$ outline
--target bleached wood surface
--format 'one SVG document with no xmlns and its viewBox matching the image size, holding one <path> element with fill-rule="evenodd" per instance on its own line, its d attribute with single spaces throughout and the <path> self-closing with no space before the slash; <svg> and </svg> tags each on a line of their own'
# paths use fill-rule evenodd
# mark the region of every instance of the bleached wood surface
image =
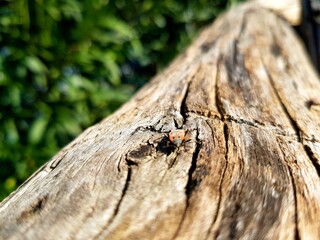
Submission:
<svg viewBox="0 0 320 240">
<path fill-rule="evenodd" d="M 302 18 L 302 0 L 280 0 L 282 1 L 276 0 L 266 0 L 268 1 L 262 0 L 252 0 L 257 4 L 263 7 L 271 10 L 275 12 L 284 18 L 291 24 L 296 26 L 297 25 L 301 24 Z"/>
<path fill-rule="evenodd" d="M 234 9 L 222 16 L 203 32 L 193 44 L 166 69 L 142 89 L 118 111 L 98 124 L 88 129 L 60 152 L 12 194 L 0 204 L 0 239 L 228 239 L 319 239 L 320 233 L 320 103 L 319 99 L 320 82 L 297 38 L 289 26 L 273 14 L 250 3 Z M 184 142 L 179 148 L 168 146 L 165 135 L 172 129 L 187 128 L 189 141 Z"/>
</svg>

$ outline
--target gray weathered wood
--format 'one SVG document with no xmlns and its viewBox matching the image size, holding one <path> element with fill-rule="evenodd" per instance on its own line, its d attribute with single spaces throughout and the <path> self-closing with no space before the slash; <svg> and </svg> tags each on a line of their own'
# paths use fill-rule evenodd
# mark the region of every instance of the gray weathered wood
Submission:
<svg viewBox="0 0 320 240">
<path fill-rule="evenodd" d="M 216 20 L 214 24 L 202 32 L 195 42 L 164 71 L 157 76 L 118 111 L 98 124 L 88 129 L 47 163 L 16 191 L 0 204 L 0 239 L 206 239 L 320 239 L 320 114 L 319 105 L 320 81 L 310 64 L 300 43 L 290 27 L 274 14 L 247 4 L 233 10 Z M 178 149 L 167 145 L 166 134 L 172 129 L 188 128 L 187 140 Z"/>
</svg>

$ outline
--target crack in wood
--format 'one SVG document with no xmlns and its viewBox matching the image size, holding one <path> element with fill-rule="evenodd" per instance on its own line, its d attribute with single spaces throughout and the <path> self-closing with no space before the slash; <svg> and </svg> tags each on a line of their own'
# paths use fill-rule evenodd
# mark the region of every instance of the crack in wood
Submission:
<svg viewBox="0 0 320 240">
<path fill-rule="evenodd" d="M 294 140 L 299 141 L 299 140 L 296 135 L 297 134 L 292 135 L 283 130 L 281 125 L 271 124 L 266 124 L 257 120 L 253 119 L 253 121 L 248 120 L 241 118 L 236 118 L 230 115 L 224 115 L 222 121 L 235 122 L 233 123 L 241 124 L 245 124 L 249 126 L 261 129 L 265 129 L 265 130 L 269 131 L 271 130 L 276 132 L 274 133 L 285 137 L 293 138 L 291 139 Z"/>
<path fill-rule="evenodd" d="M 310 110 L 312 109 L 319 110 L 320 102 L 320 100 L 315 98 L 313 98 L 309 99 L 309 100 L 305 102 L 305 106 Z"/>
<path fill-rule="evenodd" d="M 295 208 L 295 216 L 294 214 L 295 222 L 295 240 L 300 240 L 300 236 L 298 226 L 298 205 L 297 198 L 296 185 L 293 174 L 292 170 L 289 164 L 286 165 L 286 166 L 288 170 L 292 187 L 294 200 Z M 281 150 L 284 161 L 286 159 L 286 155 L 284 151 L 281 146 L 282 144 L 278 142 L 278 138 L 277 141 L 279 145 L 280 150 Z"/>
<path fill-rule="evenodd" d="M 196 145 L 195 149 L 192 155 L 191 164 L 191 165 L 188 172 L 188 180 L 185 189 L 186 199 L 185 208 L 178 226 L 176 231 L 172 239 L 178 238 L 177 237 L 181 229 L 190 204 L 189 200 L 192 194 L 192 192 L 195 186 L 194 185 L 193 174 L 195 171 L 197 167 L 197 160 L 201 149 L 201 145 L 199 142 L 199 131 L 198 126 L 197 128 L 192 130 L 196 130 L 196 135 L 195 139 Z M 186 101 L 190 90 L 191 83 L 194 78 L 194 75 L 189 82 L 180 105 L 180 113 L 183 118 L 183 126 L 185 126 L 188 114 Z M 176 121 L 175 122 L 176 127 L 178 127 Z M 177 155 L 174 160 L 175 161 Z"/>
<path fill-rule="evenodd" d="M 220 116 L 219 115 L 218 116 L 216 112 L 208 110 L 207 114 L 202 111 L 198 110 L 199 111 L 195 110 L 190 110 L 192 111 L 188 111 L 188 114 L 189 116 L 193 114 L 197 116 L 198 117 L 202 118 L 206 120 L 207 119 L 217 119 L 221 120 Z"/>
<path fill-rule="evenodd" d="M 49 195 L 47 194 L 44 195 L 39 197 L 24 211 L 23 211 L 17 219 L 17 222 L 20 223 L 27 220 L 29 218 L 37 214 L 41 214 L 40 213 L 44 208 L 48 199 Z"/>
<path fill-rule="evenodd" d="M 219 213 L 221 209 L 220 208 L 222 199 L 223 189 L 223 183 L 228 166 L 228 158 L 229 150 L 228 141 L 229 143 L 228 127 L 226 123 L 224 123 L 223 130 L 225 142 L 225 165 L 222 174 L 219 184 L 219 197 L 217 205 L 217 210 L 214 216 L 213 215 L 213 220 L 207 233 L 206 238 L 207 239 L 209 238 L 211 231 L 213 227 L 217 220 Z"/>
<path fill-rule="evenodd" d="M 129 185 L 131 180 L 132 172 L 131 165 L 126 159 L 127 166 L 128 164 L 128 169 L 127 174 L 126 181 L 122 191 L 120 199 L 118 203 L 115 208 L 115 210 L 113 214 L 113 220 L 117 215 L 119 211 L 120 207 L 120 206 L 129 187 Z"/>
<path fill-rule="evenodd" d="M 298 141 L 296 134 L 291 134 L 287 132 L 287 131 L 283 129 L 283 126 L 277 124 L 271 123 L 273 124 L 266 124 L 257 120 L 253 119 L 252 121 L 245 119 L 241 118 L 237 118 L 231 115 L 226 114 L 221 117 L 216 114 L 206 115 L 202 114 L 202 112 L 191 111 L 187 113 L 189 116 L 196 115 L 196 116 L 205 120 L 219 120 L 224 123 L 229 122 L 233 122 L 237 124 L 243 124 L 257 128 L 264 129 L 268 131 L 275 131 L 275 134 L 286 137 L 292 138 L 292 140 L 294 140 Z M 314 139 L 312 139 L 312 141 L 317 141 Z M 219 114 L 223 114 L 221 113 L 219 112 Z"/>
<path fill-rule="evenodd" d="M 311 161 L 317 172 L 318 176 L 320 176 L 320 167 L 317 159 L 312 152 L 311 148 L 305 144 L 304 145 L 303 140 L 308 140 L 308 139 L 307 135 L 303 132 L 303 130 L 299 128 L 298 124 L 295 120 L 290 114 L 285 104 L 281 98 L 278 91 L 277 91 L 275 82 L 274 81 L 270 74 L 266 71 L 271 86 L 283 110 L 296 134 L 297 140 L 297 141 L 303 145 L 304 150 L 308 157 Z M 265 69 L 265 64 L 263 60 L 263 58 L 261 58 L 264 67 Z M 312 140 L 317 141 L 316 139 L 312 139 Z"/>
<path fill-rule="evenodd" d="M 244 88 L 243 83 L 244 85 L 245 81 L 250 80 L 249 76 L 248 75 L 248 71 L 245 66 L 244 61 L 244 57 L 240 50 L 239 49 L 239 39 L 240 39 L 242 34 L 243 34 L 247 24 L 247 15 L 244 15 L 242 19 L 240 30 L 233 40 L 232 42 L 232 46 L 231 53 L 226 55 L 226 60 L 225 58 L 224 64 L 227 70 L 228 80 L 232 82 L 235 84 L 241 85 L 242 84 L 241 88 Z M 219 72 L 219 69 L 216 71 Z M 218 63 L 220 66 L 219 62 L 218 60 Z"/>
<path fill-rule="evenodd" d="M 188 173 L 188 182 L 186 186 L 186 194 L 188 199 L 189 199 L 193 190 L 196 186 L 196 182 L 192 179 L 193 174 L 197 167 L 197 159 L 198 159 L 201 148 L 201 143 L 199 143 L 198 135 L 199 135 L 198 131 L 197 129 L 196 142 L 196 147 L 194 153 L 193 151 L 191 166 Z"/>
<path fill-rule="evenodd" d="M 223 188 L 222 190 L 223 183 L 227 169 L 228 165 L 228 156 L 229 152 L 228 141 L 229 143 L 228 127 L 226 121 L 224 121 L 225 109 L 223 108 L 223 104 L 220 97 L 218 84 L 219 80 L 219 75 L 218 75 L 220 68 L 220 63 L 222 60 L 221 56 L 218 61 L 217 71 L 215 89 L 215 101 L 217 109 L 222 119 L 219 119 L 224 123 L 223 127 L 223 131 L 225 143 L 225 165 L 220 182 L 219 190 L 219 194 L 218 205 L 216 213 L 213 217 L 213 220 L 209 229 L 208 228 L 207 236 L 205 237 L 209 238 L 212 228 L 216 222 L 220 212 L 221 211 L 223 211 L 220 209 L 222 198 Z"/>
<path fill-rule="evenodd" d="M 127 168 L 127 174 L 125 183 L 121 193 L 120 199 L 118 201 L 117 205 L 116 205 L 113 213 L 112 216 L 108 222 L 95 237 L 94 239 L 98 238 L 102 233 L 103 232 L 107 230 L 108 226 L 111 226 L 118 214 L 120 210 L 121 205 L 128 189 L 131 180 L 132 174 L 131 164 L 129 163 L 128 162 L 126 158 L 125 160 L 126 162 L 128 167 Z"/>
<path fill-rule="evenodd" d="M 191 83 L 194 78 L 194 76 L 193 76 L 190 81 L 189 81 L 184 94 L 183 98 L 181 102 L 180 109 L 180 113 L 183 118 L 183 125 L 185 125 L 187 117 L 187 108 L 186 101 L 188 96 Z M 179 128 L 178 124 L 175 118 L 175 124 L 177 128 Z"/>
<path fill-rule="evenodd" d="M 287 117 L 294 131 L 295 131 L 298 142 L 302 143 L 301 139 L 302 137 L 303 132 L 299 127 L 297 123 L 290 114 L 288 110 L 280 96 L 276 88 L 275 83 L 273 79 L 267 71 L 266 70 L 268 78 L 270 82 L 271 87 L 273 90 L 278 100 L 283 111 Z"/>
<path fill-rule="evenodd" d="M 302 144 L 301 135 L 301 129 L 299 129 L 298 125 L 290 114 L 282 99 L 277 90 L 276 85 L 273 79 L 270 74 L 266 71 L 265 71 L 268 77 L 271 87 L 271 88 L 274 92 L 283 111 L 287 117 L 290 123 L 296 134 L 296 135 L 298 142 Z M 298 240 L 300 239 L 298 227 L 298 213 L 297 198 L 297 194 L 296 190 L 294 177 L 292 171 L 292 170 L 288 164 L 287 166 L 292 184 L 295 207 L 295 239 Z M 265 68 L 265 64 L 263 58 L 261 58 L 262 63 L 264 68 Z M 280 147 L 281 151 L 285 160 L 285 155 L 282 148 Z"/>
<path fill-rule="evenodd" d="M 216 107 L 220 115 L 221 120 L 222 120 L 225 113 L 225 109 L 223 108 L 223 104 L 219 93 L 219 89 L 218 84 L 220 79 L 218 74 L 220 71 L 220 65 L 223 59 L 222 60 L 222 56 L 219 56 L 219 58 L 217 62 L 217 73 L 216 77 L 215 94 L 215 101 Z"/>
<path fill-rule="evenodd" d="M 212 40 L 208 42 L 205 42 L 202 44 L 200 46 L 201 51 L 203 54 L 206 53 L 212 49 L 213 49 L 216 43 L 216 39 Z"/>
<path fill-rule="evenodd" d="M 201 143 L 199 143 L 199 139 L 198 137 L 199 133 L 197 128 L 196 141 L 196 147 L 194 151 L 192 156 L 191 165 L 188 172 L 188 180 L 185 189 L 186 199 L 185 208 L 178 226 L 176 231 L 172 239 L 176 239 L 182 227 L 184 221 L 186 220 L 185 217 L 187 213 L 187 211 L 190 205 L 189 201 L 191 197 L 193 191 L 195 187 L 196 182 L 193 179 L 193 175 L 197 167 L 197 159 L 198 159 L 201 148 Z"/>
<path fill-rule="evenodd" d="M 313 165 L 314 166 L 319 177 L 320 177 L 320 167 L 318 159 L 317 159 L 312 150 L 310 147 L 310 146 L 304 144 L 303 146 L 306 153 L 309 159 L 312 161 Z"/>
<path fill-rule="evenodd" d="M 266 124 L 257 120 L 253 119 L 252 121 L 246 119 L 240 118 L 235 118 L 234 116 L 226 114 L 221 117 L 223 118 L 219 117 L 216 113 L 210 116 L 202 115 L 201 112 L 190 111 L 188 114 L 190 116 L 195 115 L 200 118 L 204 119 L 205 121 L 209 119 L 210 120 L 219 120 L 224 123 L 229 122 L 233 122 L 237 124 L 244 124 L 253 127 L 261 129 L 264 129 L 268 131 L 275 131 L 275 134 L 282 136 L 291 138 L 293 140 L 298 141 L 296 134 L 291 134 L 286 131 L 287 130 L 281 129 L 284 127 L 283 126 L 275 124 Z M 316 138 L 311 140 L 316 142 Z"/>
</svg>

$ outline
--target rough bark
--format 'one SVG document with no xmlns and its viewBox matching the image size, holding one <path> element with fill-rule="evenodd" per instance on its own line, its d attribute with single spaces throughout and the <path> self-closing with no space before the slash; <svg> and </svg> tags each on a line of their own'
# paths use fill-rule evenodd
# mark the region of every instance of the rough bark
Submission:
<svg viewBox="0 0 320 240">
<path fill-rule="evenodd" d="M 196 41 L 164 71 L 157 76 L 118 111 L 98 124 L 88 129 L 40 169 L 16 191 L 0 204 L 0 239 L 286 239 L 320 239 L 320 102 L 318 98 L 320 90 L 320 82 L 296 36 L 286 22 L 270 12 L 247 4 L 235 9 L 216 20 L 214 24 L 202 32 Z M 170 130 L 185 127 L 188 131 L 186 140 L 179 148 L 168 144 L 166 135 Z"/>
</svg>

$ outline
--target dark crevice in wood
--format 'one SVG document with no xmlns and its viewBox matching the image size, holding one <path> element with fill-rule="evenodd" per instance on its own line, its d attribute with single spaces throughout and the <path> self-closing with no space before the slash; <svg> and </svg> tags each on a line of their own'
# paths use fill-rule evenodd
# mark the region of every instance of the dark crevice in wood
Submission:
<svg viewBox="0 0 320 240">
<path fill-rule="evenodd" d="M 128 159 L 127 162 L 127 164 L 129 167 L 134 166 L 138 166 L 138 163 L 132 160 Z"/>
<path fill-rule="evenodd" d="M 292 127 L 296 134 L 297 139 L 301 144 L 301 134 L 300 136 L 301 131 L 298 125 L 290 114 L 286 106 L 282 100 L 276 87 L 276 85 L 272 77 L 268 72 L 268 71 L 265 66 L 266 66 L 264 62 L 263 58 L 261 58 L 262 63 L 269 80 L 271 87 L 271 88 L 273 91 L 278 100 L 283 111 L 290 123 Z"/>
<path fill-rule="evenodd" d="M 267 75 L 272 89 L 279 102 L 282 109 L 296 134 L 297 140 L 302 144 L 300 133 L 300 130 L 297 123 L 295 121 L 290 114 L 279 93 L 276 87 L 276 82 L 275 84 L 274 80 L 267 70 L 265 66 L 266 66 L 264 62 L 263 58 L 261 58 L 263 66 L 266 70 Z M 298 215 L 297 196 L 296 187 L 294 177 L 292 171 L 292 169 L 288 165 L 288 170 L 290 175 L 293 191 L 294 198 L 295 204 L 295 239 L 298 240 L 300 239 L 298 227 Z M 285 160 L 285 155 L 283 152 L 283 156 Z"/>
<path fill-rule="evenodd" d="M 121 195 L 120 199 L 116 207 L 115 208 L 113 215 L 112 219 L 113 218 L 114 219 L 118 213 L 120 208 L 120 206 L 129 187 L 129 186 L 131 179 L 132 174 L 132 170 L 129 163 L 126 161 L 127 165 L 128 163 L 128 168 L 126 181 L 123 189 Z"/>
<path fill-rule="evenodd" d="M 232 213 L 231 220 L 229 226 L 230 230 L 228 236 L 229 234 L 229 238 L 228 239 L 236 240 L 237 239 L 240 237 L 239 234 L 237 227 L 237 223 L 238 224 L 241 212 L 241 202 L 240 204 L 237 200 L 234 204 L 233 212 Z"/>
<path fill-rule="evenodd" d="M 195 111 L 190 111 L 189 114 L 190 116 L 190 113 L 198 116 L 199 117 L 207 119 L 216 119 L 221 120 L 220 116 L 216 114 L 218 113 L 211 111 L 206 112 L 206 113 L 199 110 L 200 111 L 197 111 L 193 110 Z"/>
<path fill-rule="evenodd" d="M 318 176 L 320 176 L 320 167 L 318 159 L 317 159 L 312 151 L 312 150 L 308 145 L 304 145 L 304 149 L 307 155 L 312 162 L 317 172 Z"/>
<path fill-rule="evenodd" d="M 296 185 L 293 174 L 292 170 L 289 164 L 286 165 L 286 166 L 288 170 L 291 184 L 292 186 L 295 208 L 295 216 L 294 214 L 295 222 L 295 240 L 300 240 L 300 236 L 298 228 L 298 207 L 297 198 Z M 279 149 L 281 150 L 282 154 L 284 160 L 286 160 L 286 155 L 284 151 L 281 146 L 282 146 L 282 143 L 278 141 L 278 139 L 277 138 L 277 142 L 279 145 Z"/>
<path fill-rule="evenodd" d="M 127 173 L 126 180 L 124 186 L 122 190 L 120 199 L 118 201 L 117 205 L 115 207 L 113 214 L 111 218 L 104 228 L 101 229 L 101 231 L 96 237 L 100 236 L 100 235 L 102 232 L 104 230 L 113 223 L 113 222 L 118 214 L 119 211 L 122 203 L 127 191 L 128 190 L 132 175 L 132 170 L 129 163 L 128 162 L 126 158 L 127 167 L 128 165 L 127 170 L 128 168 Z"/>
<path fill-rule="evenodd" d="M 263 126 L 264 128 L 265 124 L 264 123 L 256 121 L 257 120 L 253 120 L 252 122 L 248 120 L 241 118 L 234 118 L 234 117 L 230 115 L 226 115 L 224 118 L 226 121 L 233 122 L 240 124 L 244 124 L 254 127 L 258 127 Z"/>
<path fill-rule="evenodd" d="M 275 130 L 275 134 L 296 139 L 298 141 L 300 140 L 296 137 L 296 133 L 295 135 L 291 135 L 286 132 L 283 128 L 283 126 L 274 124 L 268 124 L 258 121 L 254 119 L 251 121 L 246 119 L 240 118 L 234 118 L 233 116 L 229 115 L 225 115 L 224 118 L 225 121 L 232 122 L 239 124 L 245 124 L 249 126 L 261 129 L 266 128 L 267 131 L 274 130 Z"/>
<path fill-rule="evenodd" d="M 290 168 L 291 167 L 288 167 L 291 180 L 293 191 L 295 206 L 295 240 L 300 240 L 300 237 L 298 227 L 298 214 L 297 197 L 296 187 L 292 171 Z"/>
<path fill-rule="evenodd" d="M 159 132 L 155 130 L 154 126 L 140 126 L 136 128 L 135 128 L 130 135 L 130 137 L 131 137 L 137 133 L 138 132 L 143 132 L 149 130 L 147 131 L 155 132 Z M 160 120 L 155 124 L 156 126 L 160 121 Z"/>
<path fill-rule="evenodd" d="M 304 144 L 302 139 L 306 137 L 302 136 L 304 135 L 302 131 L 294 120 L 289 113 L 286 107 L 281 99 L 277 90 L 273 79 L 268 72 L 267 70 L 266 72 L 270 81 L 271 86 L 277 97 L 281 105 L 284 112 L 288 118 L 292 126 L 296 133 L 298 140 L 303 146 L 305 152 L 311 161 L 313 165 L 317 172 L 318 176 L 320 176 L 320 166 L 318 162 L 310 148 L 310 147 Z M 261 56 L 261 60 L 265 68 L 265 64 L 262 57 Z"/>
<path fill-rule="evenodd" d="M 40 198 L 39 198 L 34 206 L 32 206 L 32 212 L 35 213 L 39 212 L 43 209 L 46 202 L 48 198 L 48 195 L 45 196 Z"/>
<path fill-rule="evenodd" d="M 213 49 L 216 43 L 216 39 L 208 42 L 203 43 L 200 47 L 201 51 L 203 54 L 208 52 L 209 51 Z"/>
<path fill-rule="evenodd" d="M 195 171 L 197 167 L 197 161 L 201 148 L 201 143 L 199 142 L 198 135 L 199 134 L 197 130 L 196 143 L 196 147 L 194 152 L 193 153 L 192 159 L 191 166 L 189 170 L 188 177 L 188 182 L 186 188 L 186 194 L 188 199 L 189 199 L 193 190 L 196 186 L 197 185 L 196 182 L 198 181 L 193 180 L 193 174 Z"/>
<path fill-rule="evenodd" d="M 320 99 L 311 99 L 307 101 L 306 100 L 305 105 L 309 110 L 313 108 L 311 107 L 318 106 L 320 105 L 319 100 Z"/>
<path fill-rule="evenodd" d="M 128 152 L 126 156 L 126 162 L 129 167 L 134 166 L 138 166 L 141 161 L 152 154 L 152 148 L 153 150 L 155 146 L 154 145 L 150 143 L 146 143 L 146 144 L 143 143 Z"/>
<path fill-rule="evenodd" d="M 239 40 L 235 39 L 232 42 L 232 46 L 230 50 L 231 52 L 225 56 L 225 61 L 223 62 L 227 73 L 229 83 L 230 82 L 233 84 L 238 84 L 240 85 L 243 80 L 248 78 L 247 74 L 244 70 L 244 60 L 243 56 L 239 50 L 238 47 L 238 41 Z"/>
<path fill-rule="evenodd" d="M 117 166 L 117 170 L 120 174 L 121 170 L 121 165 L 120 167 L 122 160 L 122 156 L 119 161 L 118 159 Z"/>
<path fill-rule="evenodd" d="M 275 134 L 285 137 L 291 138 L 291 140 L 295 140 L 298 141 L 296 134 L 291 134 L 286 131 L 282 125 L 279 125 L 272 123 L 267 124 L 254 119 L 251 121 L 246 119 L 240 118 L 236 118 L 230 115 L 224 115 L 222 120 L 217 114 L 207 116 L 199 112 L 192 111 L 187 113 L 191 116 L 193 114 L 197 116 L 206 120 L 208 119 L 215 120 L 219 120 L 225 123 L 226 122 L 233 122 L 237 124 L 244 124 L 253 127 L 261 129 L 265 129 L 264 128 L 268 131 L 273 130 L 271 131 L 275 131 Z M 312 140 L 315 141 L 317 140 Z"/>
<path fill-rule="evenodd" d="M 205 120 L 206 122 L 208 119 L 213 120 L 218 120 L 222 121 L 222 120 L 218 114 L 217 116 L 217 113 L 210 112 L 207 114 L 204 113 L 200 111 L 190 111 L 189 110 L 188 115 L 193 117 L 196 118 L 200 118 Z"/>
<path fill-rule="evenodd" d="M 197 167 L 197 159 L 198 159 L 201 148 L 201 143 L 199 143 L 198 134 L 199 134 L 197 129 L 196 142 L 196 146 L 192 156 L 191 165 L 189 169 L 188 176 L 188 180 L 187 184 L 185 188 L 186 199 L 185 208 L 181 218 L 180 222 L 176 231 L 172 239 L 176 239 L 177 238 L 182 226 L 186 216 L 188 209 L 190 205 L 189 200 L 192 195 L 192 193 L 197 184 L 197 180 L 193 180 L 193 175 Z"/>
<path fill-rule="evenodd" d="M 232 57 L 228 57 L 225 62 L 225 67 L 226 65 L 227 72 L 229 79 L 233 79 L 232 78 L 229 74 L 246 73 L 246 72 L 241 71 L 244 70 L 244 61 L 243 56 L 240 52 L 238 46 L 239 38 L 240 38 L 243 31 L 245 29 L 246 23 L 245 19 L 243 19 L 240 30 L 237 37 L 234 40 L 232 46 Z M 241 70 L 239 72 L 238 69 L 239 65 L 241 66 Z M 237 76 L 234 78 L 237 79 Z M 241 77 L 238 78 L 241 79 Z"/>
<path fill-rule="evenodd" d="M 220 65 L 222 61 L 222 57 L 220 56 L 217 62 L 217 73 L 216 78 L 215 95 L 215 101 L 217 109 L 220 115 L 222 121 L 224 121 L 224 116 L 225 112 L 224 110 L 222 101 L 220 97 L 218 84 L 219 80 L 219 75 L 218 75 L 220 71 Z"/>
<path fill-rule="evenodd" d="M 209 229 L 208 230 L 206 238 L 209 238 L 209 236 L 213 227 L 216 222 L 218 217 L 221 210 L 221 205 L 223 190 L 223 183 L 228 165 L 228 157 L 229 151 L 228 144 L 229 138 L 228 131 L 228 127 L 226 122 L 224 118 L 225 113 L 219 92 L 218 81 L 219 83 L 219 75 L 218 75 L 220 68 L 219 70 L 220 63 L 222 60 L 221 56 L 218 60 L 217 69 L 216 81 L 215 90 L 215 101 L 217 109 L 222 119 L 219 119 L 224 122 L 223 129 L 225 145 L 225 166 L 223 170 L 220 182 L 219 191 L 219 197 L 217 209 L 216 213 L 213 217 L 213 220 Z"/>
<path fill-rule="evenodd" d="M 67 152 L 63 155 L 63 156 L 57 159 L 55 159 L 51 162 L 49 162 L 49 165 L 50 171 L 54 170 L 61 162 L 64 158 L 65 157 Z"/>
<path fill-rule="evenodd" d="M 289 120 L 290 123 L 294 130 L 296 134 L 296 136 L 299 142 L 301 142 L 301 138 L 300 134 L 301 130 L 299 129 L 298 125 L 294 119 L 293 119 L 288 111 L 288 110 L 285 105 L 282 101 L 281 96 L 280 98 L 279 94 L 275 88 L 274 84 L 271 84 L 276 94 L 278 99 L 279 99 L 280 104 L 285 114 Z M 273 82 L 273 80 L 270 81 Z"/>
<path fill-rule="evenodd" d="M 216 223 L 219 213 L 221 209 L 221 205 L 223 190 L 223 183 L 227 169 L 228 165 L 228 159 L 229 149 L 228 145 L 229 139 L 228 131 L 228 127 L 226 123 L 224 123 L 223 130 L 225 142 L 225 166 L 222 173 L 221 179 L 219 183 L 219 197 L 217 205 L 217 210 L 214 216 L 213 215 L 213 220 L 209 229 L 208 230 L 206 238 L 207 240 L 209 237 L 214 224 Z"/>
<path fill-rule="evenodd" d="M 251 13 L 255 10 L 253 9 L 250 9 L 246 10 L 247 14 L 244 14 L 241 24 L 239 35 L 237 37 L 237 41 L 244 32 L 245 34 L 245 31 L 246 29 L 249 16 L 249 13 Z"/>
<path fill-rule="evenodd" d="M 120 199 L 118 201 L 117 205 L 116 205 L 113 213 L 112 216 L 108 222 L 106 223 L 104 227 L 102 227 L 100 231 L 97 235 L 93 237 L 93 239 L 97 239 L 102 233 L 104 231 L 112 224 L 118 214 L 121 204 L 122 203 L 124 198 L 127 191 L 128 190 L 132 175 L 132 170 L 130 166 L 131 165 L 127 160 L 127 156 L 125 160 L 126 161 L 127 167 L 127 173 L 126 180 L 124 186 L 122 190 Z M 119 166 L 118 164 L 118 171 L 120 172 Z M 122 161 L 121 159 L 119 162 Z"/>
<path fill-rule="evenodd" d="M 225 146 L 225 162 L 226 164 L 224 170 L 222 174 L 220 187 L 219 192 L 220 190 L 220 196 L 222 196 L 222 185 L 223 181 L 228 165 L 228 160 L 229 148 L 228 144 L 229 140 L 228 125 L 226 124 L 224 124 L 224 130 L 223 128 L 224 132 Z"/>
<path fill-rule="evenodd" d="M 189 81 L 188 85 L 184 94 L 184 96 L 181 102 L 180 109 L 180 113 L 183 118 L 183 125 L 185 125 L 187 117 L 187 108 L 186 101 L 189 93 L 190 87 L 193 77 L 192 77 L 191 81 Z M 178 124 L 175 120 L 175 124 L 177 128 L 179 128 Z"/>
<path fill-rule="evenodd" d="M 174 124 L 177 129 L 181 128 L 179 127 L 179 123 L 178 122 L 174 117 L 173 121 L 174 119 Z M 183 115 L 183 119 L 186 119 L 184 117 Z"/>
<path fill-rule="evenodd" d="M 242 20 L 240 30 L 235 38 L 232 42 L 232 49 L 230 49 L 231 53 L 227 54 L 225 59 L 224 64 L 226 68 L 228 77 L 228 80 L 240 85 L 242 85 L 245 80 L 247 79 L 249 80 L 248 72 L 246 68 L 245 67 L 244 61 L 244 57 L 240 50 L 239 49 L 238 44 L 239 46 L 239 39 L 240 39 L 242 34 L 243 34 L 247 24 L 247 16 L 245 15 Z"/>
<path fill-rule="evenodd" d="M 283 110 L 289 120 L 292 127 L 296 133 L 296 136 L 299 142 L 302 144 L 307 155 L 312 162 L 318 174 L 319 177 L 320 175 L 320 167 L 309 146 L 303 144 L 302 137 L 304 135 L 302 131 L 299 127 L 296 121 L 291 116 L 287 108 L 283 102 L 276 88 L 275 83 L 273 79 L 267 71 L 266 70 L 269 79 L 270 81 L 271 87 L 276 95 Z M 262 61 L 264 66 L 265 66 L 263 60 Z"/>
<path fill-rule="evenodd" d="M 162 119 L 161 118 L 157 121 L 158 122 L 153 125 L 146 128 L 149 129 L 153 130 L 151 131 L 160 132 L 158 131 L 162 129 L 159 129 L 155 128 L 160 124 Z"/>
<path fill-rule="evenodd" d="M 44 208 L 48 199 L 48 194 L 45 195 L 40 197 L 35 200 L 37 201 L 33 201 L 35 202 L 31 204 L 31 206 L 21 213 L 19 217 L 17 218 L 17 222 L 20 223 L 24 221 L 28 218 L 29 218 L 36 214 L 39 214 Z"/>
<path fill-rule="evenodd" d="M 185 208 L 183 213 L 178 227 L 172 239 L 178 238 L 177 237 L 180 231 L 186 215 L 190 204 L 189 201 L 193 191 L 195 183 L 193 179 L 193 175 L 196 169 L 197 165 L 197 160 L 201 149 L 201 145 L 199 142 L 199 130 L 195 128 L 196 132 L 196 138 L 195 136 L 196 146 L 192 156 L 191 163 L 188 174 L 188 181 L 185 188 L 186 200 Z M 184 96 L 181 102 L 180 111 L 180 113 L 183 118 L 183 125 L 185 125 L 187 119 L 188 111 L 186 102 L 190 89 L 191 83 L 194 77 L 192 77 L 190 81 L 189 80 L 188 85 L 184 94 Z M 176 127 L 178 127 L 176 122 L 175 121 Z"/>
</svg>

